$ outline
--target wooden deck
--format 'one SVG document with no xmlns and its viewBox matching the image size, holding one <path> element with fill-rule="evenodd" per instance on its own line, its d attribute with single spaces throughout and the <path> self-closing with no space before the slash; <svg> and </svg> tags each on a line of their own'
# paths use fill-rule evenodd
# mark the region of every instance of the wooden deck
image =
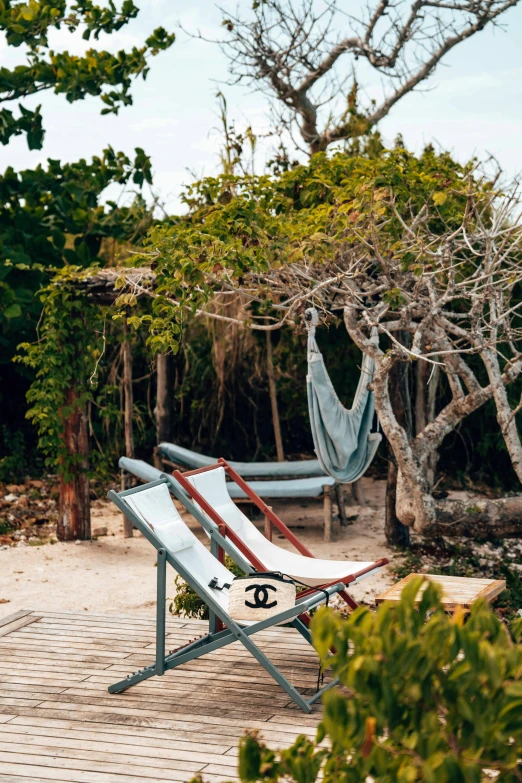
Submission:
<svg viewBox="0 0 522 783">
<path fill-rule="evenodd" d="M 199 772 L 205 781 L 236 781 L 237 742 L 244 731 L 255 730 L 273 747 L 286 747 L 300 732 L 314 737 L 321 707 L 317 706 L 311 715 L 302 714 L 243 647 L 235 644 L 137 685 L 120 695 L 109 695 L 107 685 L 154 661 L 154 618 L 25 611 L 0 619 L 0 783 L 27 783 L 31 781 L 66 781 L 77 783 L 163 783 L 189 780 Z M 295 685 L 310 694 L 315 690 L 318 662 L 313 650 L 293 629 L 279 628 L 256 634 L 256 640 Z M 169 619 L 167 645 L 170 650 L 202 634 L 207 627 L 203 621 Z"/>
</svg>

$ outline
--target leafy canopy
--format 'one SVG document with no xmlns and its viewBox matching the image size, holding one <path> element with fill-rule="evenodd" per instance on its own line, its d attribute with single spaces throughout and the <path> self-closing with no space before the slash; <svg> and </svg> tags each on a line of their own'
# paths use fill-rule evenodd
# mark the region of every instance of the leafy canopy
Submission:
<svg viewBox="0 0 522 783">
<path fill-rule="evenodd" d="M 145 79 L 149 70 L 148 59 L 169 47 L 174 42 L 174 35 L 159 26 L 145 41 L 144 45 L 114 54 L 107 51 L 90 48 L 82 55 L 74 55 L 65 50 L 59 52 L 49 48 L 49 32 L 53 29 L 73 32 L 82 27 L 84 40 L 98 39 L 101 33 L 112 33 L 119 30 L 138 14 L 139 10 L 131 0 L 124 0 L 119 10 L 111 0 L 106 8 L 87 0 L 78 0 L 70 4 L 65 0 L 31 0 L 27 3 L 0 0 L 0 30 L 5 32 L 7 46 L 24 47 L 25 61 L 12 69 L 0 67 L 0 104 L 10 104 L 46 90 L 63 95 L 71 103 L 89 96 L 100 96 L 104 106 L 101 114 L 118 113 L 119 107 L 133 103 L 130 91 L 132 78 L 140 75 Z M 40 149 L 43 143 L 44 131 L 40 106 L 30 109 L 19 102 L 17 114 L 5 106 L 0 109 L 0 143 L 7 144 L 13 136 L 25 135 L 29 149 Z"/>
<path fill-rule="evenodd" d="M 345 249 L 358 245 L 364 250 L 364 236 L 370 221 L 379 225 L 387 251 L 396 256 L 401 253 L 404 230 L 401 220 L 419 212 L 428 203 L 435 207 L 429 228 L 459 226 L 466 209 L 468 184 L 467 179 L 471 166 L 461 166 L 447 154 L 438 155 L 429 147 L 419 158 L 401 147 L 373 157 L 317 154 L 309 162 L 284 172 L 279 176 L 209 177 L 189 187 L 184 197 L 189 215 L 152 228 L 146 243 L 146 250 L 135 259 L 141 265 L 154 259 L 156 278 L 152 317 L 146 316 L 150 332 L 149 342 L 155 351 L 176 350 L 180 331 L 188 313 L 199 311 L 220 289 L 240 286 L 245 273 L 259 273 L 304 260 L 312 264 L 324 264 L 340 257 Z M 385 293 L 390 302 L 401 295 L 393 289 Z M 264 290 L 261 296 L 270 307 L 270 291 Z M 137 315 L 132 321 L 138 326 L 140 319 Z M 404 259 L 407 268 L 409 261 L 407 254 Z"/>
</svg>

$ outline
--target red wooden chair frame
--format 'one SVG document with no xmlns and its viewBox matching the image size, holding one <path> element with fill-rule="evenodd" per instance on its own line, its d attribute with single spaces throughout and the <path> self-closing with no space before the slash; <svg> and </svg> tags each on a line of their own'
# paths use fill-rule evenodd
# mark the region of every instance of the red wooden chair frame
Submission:
<svg viewBox="0 0 522 783">
<path fill-rule="evenodd" d="M 172 475 L 188 494 L 212 520 L 218 527 L 222 535 L 226 535 L 242 554 L 247 558 L 254 568 L 264 572 L 267 568 L 234 531 L 187 479 L 187 477 L 206 472 L 220 466 L 224 468 L 225 472 L 244 492 L 251 501 L 298 551 L 302 555 L 311 558 L 315 557 L 263 500 L 259 497 L 237 472 L 221 457 L 216 464 L 182 473 L 178 470 L 174 471 Z M 359 571 L 320 586 L 324 588 L 342 582 L 347 585 L 355 581 L 360 577 L 369 572 L 388 564 L 388 558 L 382 558 L 373 564 L 364 568 Z M 339 594 L 352 610 L 359 606 L 344 589 Z M 318 587 L 313 587 L 300 593 L 298 597 L 304 597 L 317 591 Z"/>
</svg>

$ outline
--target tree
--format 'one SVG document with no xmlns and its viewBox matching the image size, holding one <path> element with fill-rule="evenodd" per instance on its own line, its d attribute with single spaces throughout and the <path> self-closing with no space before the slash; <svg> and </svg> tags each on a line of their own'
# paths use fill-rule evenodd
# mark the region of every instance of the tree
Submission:
<svg viewBox="0 0 522 783">
<path fill-rule="evenodd" d="M 280 126 L 291 130 L 297 124 L 302 139 L 311 154 L 327 149 L 332 143 L 353 141 L 369 133 L 403 97 L 422 85 L 432 74 L 443 58 L 456 46 L 498 20 L 510 8 L 520 0 L 401 0 L 395 3 L 385 0 L 372 0 L 365 5 L 358 16 L 340 8 L 337 0 L 254 0 L 251 12 L 233 15 L 224 12 L 223 25 L 227 34 L 219 43 L 228 60 L 232 81 L 247 83 L 269 95 Z M 359 104 L 358 71 L 364 72 L 364 79 L 378 77 L 383 84 L 383 96 L 371 99 L 365 107 Z"/>
<path fill-rule="evenodd" d="M 154 314 L 145 316 L 153 351 L 176 350 L 181 327 L 192 314 L 265 331 L 300 324 L 304 308 L 314 303 L 326 321 L 343 316 L 348 332 L 361 351 L 374 357 L 376 370 L 372 386 L 382 428 L 390 444 L 398 470 L 396 510 L 400 522 L 422 532 L 443 532 L 449 522 L 452 532 L 498 536 L 520 532 L 522 512 L 520 500 L 482 501 L 473 505 L 435 500 L 430 483 L 432 457 L 445 437 L 490 399 L 495 403 L 497 420 L 516 474 L 522 481 L 522 446 L 516 420 L 520 405 L 513 407 L 506 390 L 522 373 L 520 308 L 522 232 L 518 218 L 520 192 L 501 192 L 472 165 L 459 166 L 447 155 L 437 155 L 429 148 L 419 159 L 400 148 L 374 159 L 322 154 L 276 178 L 210 178 L 193 186 L 187 196 L 193 212 L 173 227 L 154 227 L 148 239 L 150 248 L 139 256 L 140 263 L 154 261 L 156 281 L 154 289 L 134 276 L 124 288 L 125 295 L 150 295 Z M 394 412 L 389 393 L 389 379 L 394 367 L 420 362 L 442 373 L 445 394 L 432 420 L 416 433 L 410 433 Z M 207 306 L 215 295 L 241 297 L 248 319 L 216 312 Z M 378 348 L 368 339 L 372 327 L 376 326 L 382 339 Z"/>
<path fill-rule="evenodd" d="M 0 360 L 4 389 L 10 389 L 0 400 L 7 420 L 19 429 L 21 415 L 20 404 L 28 385 L 30 361 L 15 374 L 12 362 L 18 342 L 33 340 L 42 308 L 36 292 L 47 284 L 51 275 L 64 266 L 85 267 L 101 261 L 100 252 L 114 257 L 116 243 L 138 237 L 146 231 L 151 221 L 151 209 L 139 195 L 131 207 L 120 207 L 114 201 L 102 206 L 101 195 L 112 182 L 124 187 L 132 182 L 137 188 L 152 181 L 150 159 L 142 149 L 136 149 L 132 158 L 109 147 L 89 162 L 83 159 L 71 164 L 49 159 L 47 166 L 18 172 L 9 167 L 0 178 Z M 83 31 L 83 38 L 88 41 L 119 30 L 138 14 L 138 7 L 130 0 L 124 0 L 119 10 L 112 1 L 105 8 L 88 0 L 57 0 L 14 2 L 0 2 L 0 28 L 5 34 L 7 45 L 20 49 L 23 62 L 11 69 L 0 67 L 0 142 L 5 145 L 15 136 L 25 136 L 29 149 L 41 149 L 44 140 L 41 106 L 33 109 L 24 104 L 26 98 L 47 91 L 63 94 L 69 103 L 91 96 L 99 96 L 102 102 L 102 114 L 113 113 L 132 102 L 131 85 L 134 78 L 147 76 L 150 58 L 173 44 L 174 36 L 160 27 L 149 36 L 142 47 L 114 54 L 92 46 L 81 56 L 51 49 L 48 35 L 52 30 Z M 65 397 L 58 405 L 62 413 L 61 436 L 70 439 L 71 448 L 82 441 L 83 464 L 74 466 L 60 462 L 62 475 L 78 481 L 85 466 L 86 436 L 80 433 L 66 433 L 67 419 L 76 420 L 75 428 L 85 431 L 84 396 L 70 386 Z M 66 525 L 68 531 L 63 537 L 89 537 L 88 508 L 78 515 L 71 507 L 61 516 L 79 520 Z M 62 509 L 66 509 L 65 488 L 62 494 Z M 80 322 L 72 313 L 72 323 Z M 10 107 L 17 100 L 17 110 Z"/>
</svg>

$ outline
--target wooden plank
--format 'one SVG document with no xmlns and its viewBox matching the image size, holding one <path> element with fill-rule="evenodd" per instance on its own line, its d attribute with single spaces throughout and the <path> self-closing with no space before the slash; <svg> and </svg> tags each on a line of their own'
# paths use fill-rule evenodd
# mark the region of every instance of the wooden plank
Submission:
<svg viewBox="0 0 522 783">
<path fill-rule="evenodd" d="M 64 783 L 144 783 L 143 778 L 132 775 L 125 775 L 123 779 L 121 774 L 112 774 L 105 772 L 96 772 L 78 769 L 72 770 L 56 766 L 29 764 L 24 761 L 20 761 L 18 757 L 13 756 L 14 760 L 0 762 L 0 780 L 4 783 L 28 783 L 28 780 L 45 781 L 64 781 Z M 147 783 L 170 783 L 170 781 L 162 777 L 147 778 Z"/>
<path fill-rule="evenodd" d="M 139 744 L 135 738 L 120 738 L 116 736 L 103 738 L 98 735 L 86 736 L 80 732 L 69 732 L 67 737 L 61 736 L 59 732 L 33 727 L 1 726 L 0 731 L 0 750 L 13 744 L 18 745 L 21 752 L 32 752 L 33 746 L 50 747 L 63 751 L 66 757 L 70 757 L 67 751 L 82 752 L 92 751 L 102 757 L 108 754 L 113 755 L 118 763 L 127 763 L 131 755 L 133 764 L 180 769 L 194 772 L 199 771 L 207 763 L 223 764 L 232 767 L 237 763 L 232 757 L 223 758 L 223 754 L 212 753 L 209 748 L 201 750 L 185 742 L 185 747 L 180 747 L 180 743 L 172 743 L 167 747 L 150 743 Z M 93 757 L 89 753 L 88 758 Z"/>
<path fill-rule="evenodd" d="M 2 677 L 0 680 L 0 692 L 4 695 L 9 695 L 8 691 L 13 691 L 19 693 L 33 693 L 37 692 L 42 694 L 55 693 L 61 693 L 67 690 L 70 685 L 55 686 L 51 686 L 47 684 L 35 683 L 12 683 L 8 682 Z"/>
<path fill-rule="evenodd" d="M 104 711 L 93 708 L 89 711 L 76 709 L 66 710 L 56 710 L 38 707 L 34 708 L 19 707 L 17 711 L 17 717 L 48 720 L 52 719 L 67 720 L 73 723 L 79 722 L 114 726 L 118 728 L 127 727 L 174 731 L 189 731 L 193 733 L 197 732 L 199 741 L 202 741 L 204 735 L 213 737 L 218 736 L 236 741 L 242 732 L 238 726 L 227 726 L 218 721 L 207 723 L 197 722 L 197 718 L 187 715 L 187 719 L 173 719 L 144 715 L 142 711 L 129 714 L 125 711 L 113 712 Z M 3 712 L 7 713 L 7 708 L 0 707 L 0 714 Z"/>
<path fill-rule="evenodd" d="M 185 688 L 179 691 L 159 693 L 153 690 L 146 693 L 139 693 L 134 689 L 126 694 L 114 695 L 108 694 L 105 688 L 95 686 L 93 690 L 79 688 L 51 689 L 37 685 L 24 687 L 17 685 L 4 687 L 0 682 L 0 698 L 30 699 L 61 701 L 69 701 L 73 699 L 80 699 L 82 703 L 101 703 L 107 705 L 111 701 L 117 700 L 119 704 L 132 704 L 138 707 L 142 704 L 162 710 L 178 710 L 184 706 L 191 705 L 198 707 L 208 705 L 212 701 L 219 706 L 227 697 L 227 691 L 220 688 L 208 693 L 204 691 L 188 693 Z M 257 698 L 252 695 L 241 696 L 240 692 L 232 692 L 228 702 L 233 702 L 235 709 L 251 712 L 256 710 L 261 714 L 272 714 L 275 706 L 284 707 L 289 703 L 289 697 L 285 694 L 281 697 L 265 697 L 261 694 Z"/>
<path fill-rule="evenodd" d="M 20 610 L 9 614 L 1 618 L 0 619 L 0 627 L 7 625 L 25 616 L 33 613 L 32 610 Z"/>
<path fill-rule="evenodd" d="M 49 671 L 53 673 L 94 675 L 111 669 L 113 664 L 105 661 L 103 664 L 89 664 L 88 666 L 83 662 L 58 660 L 50 662 L 49 658 L 45 658 L 38 664 L 38 671 L 42 666 L 42 671 Z M 24 651 L 18 648 L 15 655 L 11 654 L 2 654 L 0 661 L 0 670 L 10 672 L 16 670 L 28 672 L 28 670 L 34 668 L 35 660 L 34 655 Z"/>
<path fill-rule="evenodd" d="M 16 706 L 17 701 L 28 702 L 21 706 L 39 706 L 43 708 L 60 709 L 64 703 L 69 710 L 73 704 L 78 708 L 99 707 L 116 711 L 115 702 L 120 705 L 119 709 L 134 710 L 138 712 L 143 708 L 147 712 L 156 715 L 169 715 L 182 716 L 189 712 L 199 718 L 204 716 L 223 719 L 237 717 L 243 724 L 251 719 L 268 720 L 274 714 L 274 709 L 253 707 L 249 708 L 228 704 L 224 705 L 222 699 L 216 699 L 213 704 L 204 700 L 188 698 L 174 702 L 166 700 L 159 700 L 156 706 L 147 705 L 147 701 L 138 700 L 124 694 L 119 695 L 115 698 L 108 694 L 107 698 L 86 696 L 48 694 L 41 699 L 35 700 L 0 697 L 0 704 L 7 706 Z"/>
<path fill-rule="evenodd" d="M 14 743 L 10 745 L 4 745 L 5 750 L 0 750 L 0 771 L 2 767 L 2 762 L 34 765 L 45 767 L 54 767 L 70 770 L 79 770 L 120 775 L 126 780 L 128 775 L 149 779 L 159 777 L 163 780 L 184 783 L 189 779 L 188 773 L 200 771 L 202 764 L 191 764 L 187 762 L 176 762 L 180 769 L 173 769 L 174 762 L 169 762 L 168 767 L 163 766 L 159 768 L 152 769 L 151 760 L 147 759 L 147 766 L 129 763 L 118 763 L 111 760 L 111 753 L 99 753 L 69 750 L 65 751 L 63 749 L 43 746 L 36 746 L 24 752 Z"/>
<path fill-rule="evenodd" d="M 163 719 L 169 721 L 183 722 L 187 725 L 211 724 L 214 732 L 218 725 L 221 733 L 221 727 L 232 727 L 241 731 L 245 728 L 252 729 L 263 728 L 273 715 L 265 719 L 261 716 L 237 714 L 232 709 L 232 713 L 238 717 L 231 717 L 227 714 L 223 714 L 219 709 L 208 708 L 212 714 L 196 708 L 184 709 L 182 704 L 175 714 L 171 709 L 161 710 L 147 709 L 141 705 L 137 708 L 133 706 L 114 706 L 114 701 L 108 705 L 99 703 L 91 704 L 79 699 L 63 702 L 45 701 L 38 705 L 38 711 L 52 710 L 55 714 L 59 711 L 66 711 L 84 715 L 88 713 L 111 713 L 115 715 L 142 718 Z M 304 725 L 300 722 L 294 722 L 297 717 L 295 711 L 288 711 L 288 718 L 283 719 L 279 716 L 279 721 L 296 725 Z M 316 728 L 317 722 L 312 718 L 307 725 L 311 728 Z M 195 726 L 189 726 L 195 730 Z M 87 719 L 82 716 L 83 720 Z"/>
<path fill-rule="evenodd" d="M 0 637 L 4 637 L 14 632 L 23 627 L 38 621 L 40 617 L 31 613 L 27 613 L 21 617 L 3 625 L 3 626 L 0 630 Z"/>
<path fill-rule="evenodd" d="M 475 577 L 459 577 L 453 576 L 411 573 L 380 595 L 375 598 L 375 603 L 378 605 L 386 601 L 398 603 L 402 590 L 414 577 L 421 576 L 441 586 L 443 591 L 441 602 L 445 609 L 450 610 L 454 609 L 459 605 L 465 608 L 469 608 L 473 602 L 481 598 L 492 601 L 505 589 L 507 583 L 503 580 L 493 580 Z M 415 602 L 418 604 L 425 585 L 423 585 Z"/>
<path fill-rule="evenodd" d="M 199 688 L 199 684 L 195 678 L 191 683 L 194 693 L 199 689 L 202 699 L 209 699 L 218 696 L 225 698 L 229 695 L 231 700 L 238 704 L 247 701 L 255 705 L 267 704 L 285 706 L 290 699 L 285 693 L 281 694 L 281 689 L 273 689 L 268 694 L 254 688 L 249 690 L 240 686 L 224 688 L 218 685 Z M 143 700 L 150 704 L 155 702 L 180 698 L 184 699 L 187 693 L 187 682 L 163 683 L 158 687 L 149 679 L 131 691 L 133 699 L 138 698 Z M 107 686 L 114 682 L 114 678 L 108 678 L 104 683 L 87 681 L 73 687 L 67 685 L 60 689 L 53 690 L 49 689 L 47 693 L 80 694 L 106 696 Z M 21 687 L 25 690 L 30 690 L 33 686 L 29 685 L 19 686 L 13 683 L 11 688 Z M 0 689 L 4 691 L 4 684 L 0 681 Z M 44 692 L 39 688 L 39 692 Z"/>
<path fill-rule="evenodd" d="M 199 742 L 199 738 L 194 739 L 194 735 L 188 732 L 175 734 L 171 731 L 159 731 L 120 727 L 115 727 L 104 725 L 98 727 L 88 724 L 65 721 L 48 721 L 26 718 L 18 718 L 8 724 L 0 727 L 0 731 L 31 736 L 38 736 L 73 739 L 84 739 L 123 746 L 135 746 L 140 748 L 139 753 L 147 755 L 154 753 L 154 749 L 172 752 L 181 752 L 202 754 L 206 760 L 209 754 L 217 758 L 237 748 L 229 743 L 224 742 L 222 737 L 215 743 L 205 742 Z"/>
</svg>

